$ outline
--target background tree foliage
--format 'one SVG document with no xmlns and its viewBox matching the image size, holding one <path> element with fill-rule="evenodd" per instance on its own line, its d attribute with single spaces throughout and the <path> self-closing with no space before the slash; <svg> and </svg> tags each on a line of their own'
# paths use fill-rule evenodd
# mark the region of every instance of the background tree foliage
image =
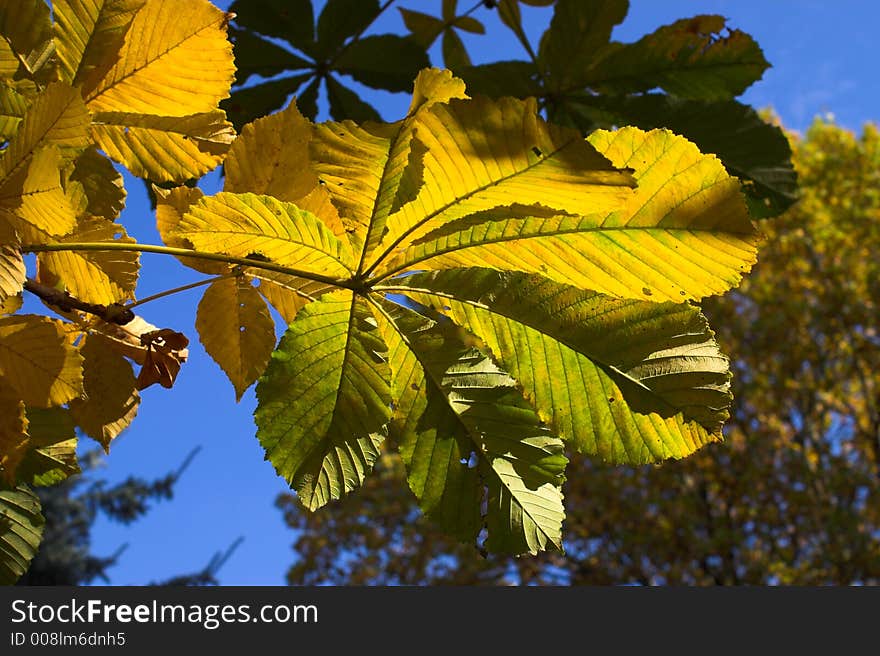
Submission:
<svg viewBox="0 0 880 656">
<path fill-rule="evenodd" d="M 289 583 L 387 584 L 485 583 L 598 584 L 877 584 L 880 580 L 880 517 L 875 501 L 880 490 L 880 346 L 877 322 L 880 278 L 880 131 L 868 124 L 860 137 L 831 123 L 816 122 L 804 136 L 791 135 L 801 187 L 801 202 L 776 220 L 762 224 L 767 241 L 755 270 L 738 290 L 703 305 L 725 350 L 733 354 L 733 404 L 723 443 L 710 445 L 685 460 L 660 466 L 612 468 L 582 458 L 570 464 L 566 485 L 566 555 L 545 554 L 535 559 L 487 558 L 432 531 L 396 481 L 402 476 L 399 462 L 389 455 L 383 462 L 382 475 L 367 481 L 358 499 L 346 500 L 325 514 L 304 514 L 288 496 L 278 499 L 289 525 L 298 532 L 294 547 L 299 557 L 288 573 Z"/>
</svg>

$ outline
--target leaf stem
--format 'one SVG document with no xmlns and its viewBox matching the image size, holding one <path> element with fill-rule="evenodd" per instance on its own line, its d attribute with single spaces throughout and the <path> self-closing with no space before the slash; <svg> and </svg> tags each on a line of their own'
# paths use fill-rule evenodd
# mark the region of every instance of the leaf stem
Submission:
<svg viewBox="0 0 880 656">
<path fill-rule="evenodd" d="M 184 291 L 195 288 L 228 278 L 238 276 L 239 272 L 230 272 L 230 273 L 219 275 L 160 292 L 136 301 L 126 306 L 129 309 Z"/>
<path fill-rule="evenodd" d="M 151 253 L 193 258 L 245 266 L 251 268 L 266 270 L 298 277 L 342 288 L 354 289 L 359 286 L 349 280 L 341 280 L 313 272 L 301 270 L 245 257 L 238 257 L 222 254 L 198 251 L 190 249 L 146 244 L 119 242 L 66 242 L 47 244 L 25 245 L 20 248 L 21 252 L 37 253 L 42 252 L 77 251 L 115 251 Z"/>
</svg>

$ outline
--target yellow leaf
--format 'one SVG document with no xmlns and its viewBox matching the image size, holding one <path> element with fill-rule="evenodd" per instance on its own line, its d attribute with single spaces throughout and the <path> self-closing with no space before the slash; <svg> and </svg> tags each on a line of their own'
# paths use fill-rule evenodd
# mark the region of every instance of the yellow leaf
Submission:
<svg viewBox="0 0 880 656">
<path fill-rule="evenodd" d="M 214 111 L 219 101 L 227 96 L 234 74 L 232 47 L 225 34 L 229 16 L 205 0 L 148 0 L 135 16 L 117 56 L 109 70 L 97 68 L 83 80 L 83 94 L 91 112 L 123 112 L 162 116 L 185 116 Z"/>
<path fill-rule="evenodd" d="M 200 199 L 183 215 L 173 235 L 188 241 L 198 250 L 244 258 L 265 259 L 282 266 L 326 276 L 350 277 L 352 270 L 352 255 L 346 243 L 338 240 L 326 226 L 312 214 L 301 210 L 292 204 L 280 202 L 268 196 L 222 192 L 214 196 Z"/>
<path fill-rule="evenodd" d="M 27 432 L 28 423 L 25 413 L 25 404 L 16 398 L 6 395 L 0 395 L 0 473 L 7 483 L 12 484 L 15 480 L 16 469 L 28 450 L 29 438 Z"/>
<path fill-rule="evenodd" d="M 415 82 L 413 100 L 407 117 L 393 124 L 368 123 L 360 127 L 352 121 L 330 122 L 315 126 L 310 149 L 314 168 L 340 213 L 345 228 L 355 248 L 361 251 L 359 270 L 385 233 L 386 218 L 415 197 L 422 180 L 423 142 L 412 138 L 414 129 L 423 115 L 432 107 L 456 98 L 465 98 L 463 83 L 446 71 L 428 69 L 421 72 Z"/>
<path fill-rule="evenodd" d="M 559 214 L 561 205 L 548 201 L 545 206 L 515 205 L 476 213 L 450 222 L 417 240 L 381 271 L 389 274 L 409 269 L 479 267 L 536 273 L 560 282 L 618 297 L 677 302 L 722 293 L 736 284 L 755 261 L 758 238 L 737 180 L 728 176 L 717 157 L 701 154 L 694 144 L 665 130 L 644 132 L 632 127 L 613 132 L 596 131 L 589 140 L 618 167 L 632 167 L 639 186 L 617 210 L 588 214 Z"/>
<path fill-rule="evenodd" d="M 4 37 L 0 37 L 0 77 L 7 78 L 11 78 L 15 75 L 19 68 L 20 63 L 8 40 Z"/>
<path fill-rule="evenodd" d="M 417 197 L 387 219 L 388 234 L 382 245 L 399 247 L 450 221 L 476 213 L 517 203 L 524 205 L 539 205 L 567 214 L 589 214 L 616 209 L 629 196 L 634 183 L 630 175 L 616 169 L 574 130 L 545 123 L 537 114 L 535 100 L 521 101 L 509 98 L 493 101 L 483 97 L 472 100 L 453 100 L 446 104 L 436 104 L 419 115 L 414 137 L 428 150 L 423 156 L 422 184 Z"/>
<path fill-rule="evenodd" d="M 0 316 L 13 314 L 22 308 L 23 300 L 21 293 L 17 295 L 10 296 L 0 302 Z"/>
<path fill-rule="evenodd" d="M 74 424 L 67 409 L 58 407 L 46 409 L 27 408 L 26 412 L 28 421 L 28 450 L 18 469 L 18 480 L 34 486 L 53 485 L 80 471 L 76 453 L 77 441 Z"/>
<path fill-rule="evenodd" d="M 3 244 L 0 248 L 0 301 L 6 301 L 7 298 L 14 296 L 22 291 L 26 275 L 25 265 L 20 252 L 16 249 L 9 245 Z"/>
<path fill-rule="evenodd" d="M 60 170 L 62 160 L 57 147 L 43 147 L 27 161 L 24 168 L 20 168 L 12 175 L 0 181 L 0 214 L 17 233 L 22 243 L 32 244 L 47 243 L 51 235 L 64 235 L 73 230 L 76 224 L 76 214 L 61 185 Z"/>
<path fill-rule="evenodd" d="M 100 112 L 93 115 L 92 134 L 99 147 L 112 159 L 125 165 L 134 175 L 159 182 L 175 181 L 179 182 L 200 177 L 220 164 L 235 136 L 233 126 L 226 120 L 224 111 L 216 110 L 187 116 L 159 116 L 134 113 Z"/>
<path fill-rule="evenodd" d="M 34 315 L 17 315 L 0 318 L 0 377 L 3 385 L 29 406 L 48 407 L 64 404 L 81 395 L 83 390 L 82 357 L 67 341 L 61 322 Z"/>
<path fill-rule="evenodd" d="M 406 116 L 413 116 L 418 111 L 437 103 L 446 103 L 453 99 L 463 99 L 468 97 L 465 92 L 465 84 L 461 79 L 454 77 L 449 70 L 431 68 L 421 71 L 415 80 L 412 101 Z"/>
<path fill-rule="evenodd" d="M 183 215 L 190 207 L 194 203 L 203 197 L 203 192 L 197 187 L 190 187 L 182 186 L 167 190 L 153 185 L 152 189 L 156 196 L 156 202 L 157 228 L 164 243 L 169 247 L 194 249 L 189 241 L 174 234 Z M 230 272 L 232 268 L 229 264 L 190 257 L 178 257 L 181 263 L 197 271 L 208 274 L 221 274 Z"/>
<path fill-rule="evenodd" d="M 80 351 L 83 358 L 84 397 L 70 402 L 69 407 L 74 421 L 88 435 L 101 443 L 105 452 L 109 452 L 110 443 L 131 423 L 137 413 L 141 397 L 135 388 L 135 378 L 131 364 L 101 335 L 89 335 Z"/>
<path fill-rule="evenodd" d="M 71 211 L 67 200 L 63 198 L 59 169 L 66 162 L 75 157 L 89 144 L 88 132 L 89 116 L 78 90 L 62 83 L 53 83 L 35 97 L 25 114 L 13 139 L 0 158 L 0 211 L 4 210 L 42 231 L 56 235 L 65 234 L 75 226 L 75 217 Z M 37 233 L 30 233 L 27 227 L 13 220 L 14 226 L 26 241 L 40 241 Z"/>
<path fill-rule="evenodd" d="M 52 5 L 55 22 L 56 52 L 64 79 L 74 84 L 80 83 L 86 75 L 113 56 L 119 49 L 135 14 L 143 5 L 145 0 L 53 0 Z"/>
<path fill-rule="evenodd" d="M 62 82 L 56 82 L 51 84 L 33 99 L 9 147 L 3 152 L 3 156 L 0 160 L 0 181 L 12 175 L 25 166 L 34 153 L 42 146 L 51 145 L 58 147 L 65 160 L 72 159 L 90 144 L 88 129 L 90 121 L 89 115 L 78 89 Z"/>
<path fill-rule="evenodd" d="M 254 269 L 249 273 L 260 281 L 258 290 L 277 311 L 288 324 L 294 320 L 298 311 L 308 303 L 318 298 L 324 294 L 336 290 L 332 286 L 319 282 L 264 270 Z"/>
<path fill-rule="evenodd" d="M 8 79 L 1 79 L 0 84 L 0 139 L 7 140 L 14 136 L 26 111 L 28 103 L 25 84 L 32 85 L 28 80 L 14 82 Z M 2 48 L 3 42 L 0 38 L 0 70 L 2 70 Z"/>
<path fill-rule="evenodd" d="M 38 281 L 56 288 L 60 285 L 74 297 L 86 302 L 105 305 L 133 298 L 139 272 L 139 254 L 135 252 L 111 251 L 69 251 L 42 252 L 38 254 Z M 101 218 L 92 217 L 81 220 L 75 231 L 56 243 L 85 242 L 135 243 L 134 239 L 127 236 L 124 227 Z"/>
<path fill-rule="evenodd" d="M 274 323 L 265 302 L 249 281 L 242 276 L 215 281 L 207 288 L 198 307 L 196 325 L 202 343 L 206 351 L 224 371 L 235 389 L 237 401 L 245 391 L 264 371 L 276 343 Z"/>
<path fill-rule="evenodd" d="M 115 170 L 110 160 L 100 154 L 95 147 L 89 147 L 74 162 L 64 186 L 67 195 L 77 216 L 86 213 L 113 221 L 124 208 L 126 195 L 121 175 Z"/>
<path fill-rule="evenodd" d="M 0 72 L 6 77 L 11 77 L 21 68 L 21 74 L 31 75 L 39 71 L 49 60 L 56 48 L 52 37 L 51 20 L 49 6 L 42 0 L 7 0 L 0 3 L 0 60 Z"/>
<path fill-rule="evenodd" d="M 309 148 L 313 127 L 310 121 L 301 115 L 293 101 L 285 110 L 257 120 L 244 126 L 241 135 L 234 141 L 224 165 L 225 176 L 224 191 L 235 192 L 249 192 L 273 196 L 279 200 L 293 203 L 321 219 L 337 236 L 341 236 L 344 230 L 337 211 L 324 185 L 320 184 L 318 177 L 311 167 Z"/>
</svg>

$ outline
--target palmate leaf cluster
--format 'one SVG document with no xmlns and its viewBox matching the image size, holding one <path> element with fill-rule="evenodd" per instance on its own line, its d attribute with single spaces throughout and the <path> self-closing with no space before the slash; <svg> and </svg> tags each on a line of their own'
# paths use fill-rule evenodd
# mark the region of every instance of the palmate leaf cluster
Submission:
<svg viewBox="0 0 880 656">
<path fill-rule="evenodd" d="M 452 535 L 493 551 L 517 554 L 561 547 L 566 451 L 576 450 L 610 463 L 651 463 L 685 456 L 719 437 L 730 403 L 728 363 L 694 302 L 736 286 L 755 261 L 758 238 L 744 189 L 719 158 L 670 130 L 629 127 L 590 131 L 545 121 L 539 99 L 478 95 L 448 70 L 426 68 L 406 73 L 413 100 L 405 117 L 393 123 L 343 120 L 315 124 L 299 110 L 311 102 L 306 92 L 282 111 L 245 124 L 237 137 L 218 104 L 229 94 L 234 68 L 227 31 L 231 17 L 202 0 L 180 4 L 172 0 L 67 0 L 53 3 L 53 23 L 44 2 L 0 3 L 5 148 L 0 158 L 0 404 L 0 454 L 10 523 L 0 534 L 13 579 L 39 542 L 33 495 L 20 485 L 53 483 L 76 471 L 76 428 L 106 447 L 135 418 L 141 389 L 155 383 L 171 388 L 187 356 L 188 337 L 136 316 L 139 252 L 169 254 L 206 277 L 192 284 L 206 286 L 194 315 L 199 339 L 230 380 L 238 398 L 257 381 L 256 433 L 269 459 L 311 511 L 358 488 L 384 449 L 398 449 L 422 511 Z M 276 24 L 301 31 L 293 43 L 313 55 L 319 78 L 353 51 L 360 66 L 372 60 L 357 49 L 387 47 L 362 35 L 375 15 L 339 1 L 327 3 L 314 31 L 288 20 Z M 156 222 L 163 244 L 137 244 L 116 222 L 125 194 L 111 160 L 156 183 Z M 224 189 L 211 197 L 184 183 L 224 162 Z M 44 301 L 61 319 L 19 313 L 24 289 Z M 250 66 L 240 33 L 236 43 L 240 82 Z M 387 77 L 351 65 L 349 74 L 386 83 Z M 279 343 L 270 307 L 288 324 Z M 293 2 L 269 17 L 307 6 Z M 37 254 L 32 273 L 22 257 Z"/>
<path fill-rule="evenodd" d="M 503 0 L 465 4 L 452 0 L 397 8 L 410 35 L 408 39 L 388 34 L 363 34 L 367 27 L 389 4 L 371 0 L 328 0 L 314 28 L 312 1 L 238 0 L 230 9 L 237 13 L 233 35 L 239 72 L 231 99 L 223 102 L 236 126 L 283 107 L 289 95 L 296 92 L 301 112 L 314 120 L 319 88 L 324 80 L 330 114 L 334 119 L 379 120 L 379 114 L 348 86 L 348 80 L 386 91 L 408 91 L 415 74 L 427 64 L 427 54 L 438 40 L 445 66 L 466 82 L 470 93 L 537 99 L 546 119 L 587 132 L 629 124 L 646 130 L 665 127 L 688 138 L 703 152 L 717 154 L 730 174 L 740 177 L 754 217 L 777 216 L 796 200 L 796 182 L 789 145 L 780 129 L 763 121 L 754 110 L 735 98 L 761 77 L 769 65 L 756 42 L 741 30 L 729 28 L 720 15 L 696 15 L 662 27 L 631 44 L 611 40 L 612 29 L 626 19 L 629 0 Z M 523 58 L 474 64 L 462 36 L 478 39 L 487 32 L 481 17 L 493 11 L 523 46 Z M 553 8 L 553 18 L 538 44 L 528 42 L 520 5 Z M 331 18 L 342 14 L 352 17 L 345 22 Z"/>
<path fill-rule="evenodd" d="M 24 571 L 39 543 L 42 527 L 38 500 L 29 486 L 52 485 L 79 471 L 76 453 L 77 429 L 99 441 L 105 448 L 134 419 L 140 400 L 138 390 L 154 380 L 169 385 L 186 354 L 184 346 L 168 347 L 165 338 L 178 342 L 123 307 L 134 300 L 139 268 L 137 251 L 79 250 L 68 245 L 81 242 L 127 248 L 134 242 L 116 220 L 125 203 L 125 190 L 111 159 L 127 167 L 132 173 L 161 182 L 182 182 L 218 166 L 235 135 L 218 104 L 228 93 L 235 71 L 226 34 L 227 15 L 203 0 L 181 4 L 171 0 L 55 0 L 51 7 L 41 0 L 0 2 L 0 151 L 0 435 L 0 476 L 3 482 L 0 527 L 0 582 L 12 582 Z M 39 297 L 66 320 L 20 312 L 24 287 Z M 22 256 L 39 251 L 32 272 Z M 136 379 L 132 363 L 144 366 Z"/>
</svg>

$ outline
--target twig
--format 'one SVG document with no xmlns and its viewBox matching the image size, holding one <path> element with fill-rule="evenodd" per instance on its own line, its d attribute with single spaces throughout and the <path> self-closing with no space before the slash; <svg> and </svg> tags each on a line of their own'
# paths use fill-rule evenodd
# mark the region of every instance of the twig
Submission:
<svg viewBox="0 0 880 656">
<path fill-rule="evenodd" d="M 48 304 L 65 312 L 82 311 L 97 316 L 106 322 L 122 326 L 130 322 L 135 318 L 135 314 L 129 309 L 120 303 L 114 303 L 106 305 L 88 303 L 72 296 L 67 292 L 40 283 L 28 277 L 23 288 L 37 296 Z"/>
</svg>

